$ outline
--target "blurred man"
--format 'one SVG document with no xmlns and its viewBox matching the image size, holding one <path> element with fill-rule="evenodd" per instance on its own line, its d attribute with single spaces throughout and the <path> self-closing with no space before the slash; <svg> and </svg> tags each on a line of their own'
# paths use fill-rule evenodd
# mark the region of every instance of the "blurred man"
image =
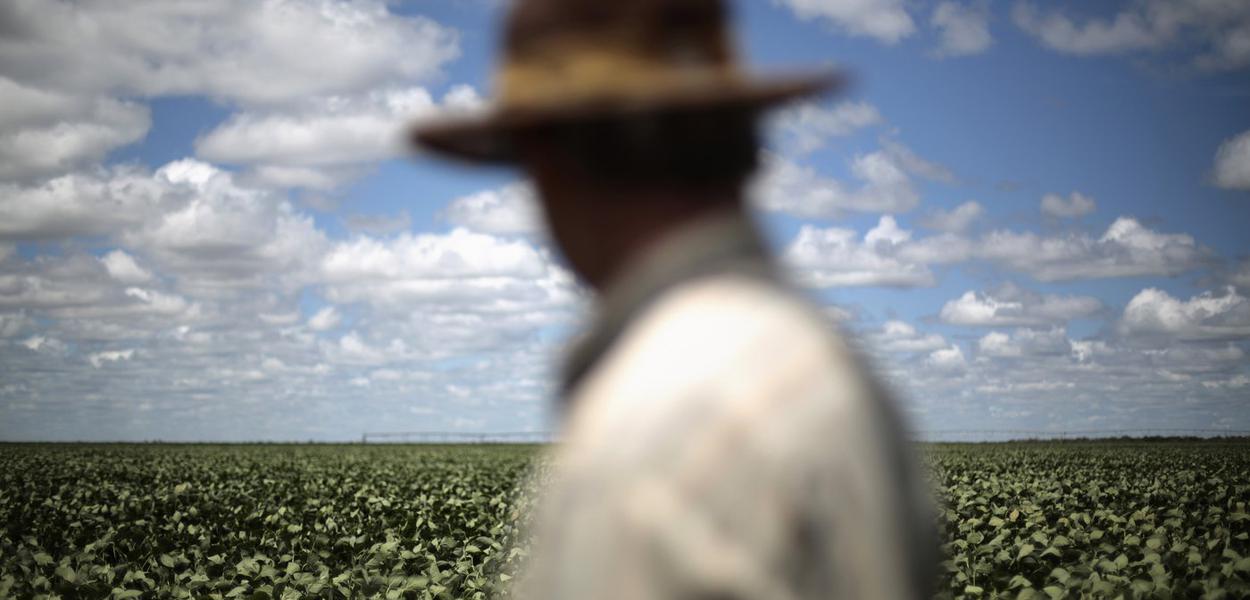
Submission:
<svg viewBox="0 0 1250 600">
<path fill-rule="evenodd" d="M 783 283 L 744 208 L 743 188 L 758 162 L 757 122 L 761 111 L 787 100 L 829 89 L 840 81 L 834 76 L 750 78 L 735 63 L 724 6 L 719 0 L 520 0 L 508 19 L 496 109 L 486 117 L 425 125 L 414 135 L 420 146 L 464 159 L 519 164 L 535 181 L 552 236 L 578 275 L 598 292 L 598 320 L 572 351 L 564 382 L 565 427 L 534 529 L 532 564 L 517 595 L 538 599 L 601 600 L 632 598 L 919 598 L 927 595 L 934 563 L 926 499 L 893 408 L 864 366 L 820 314 Z"/>
</svg>

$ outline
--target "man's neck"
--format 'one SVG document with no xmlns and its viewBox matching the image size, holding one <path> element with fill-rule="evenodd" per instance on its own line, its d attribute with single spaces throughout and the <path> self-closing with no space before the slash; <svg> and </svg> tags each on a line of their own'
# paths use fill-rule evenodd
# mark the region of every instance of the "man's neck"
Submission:
<svg viewBox="0 0 1250 600">
<path fill-rule="evenodd" d="M 601 254 L 592 272 L 582 273 L 592 287 L 600 291 L 611 285 L 624 269 L 639 257 L 650 254 L 652 249 L 676 233 L 700 222 L 740 213 L 742 208 L 740 203 L 732 200 L 702 200 L 674 194 L 670 199 L 652 196 L 638 202 L 614 201 L 609 205 L 614 207 L 595 216 Z"/>
</svg>

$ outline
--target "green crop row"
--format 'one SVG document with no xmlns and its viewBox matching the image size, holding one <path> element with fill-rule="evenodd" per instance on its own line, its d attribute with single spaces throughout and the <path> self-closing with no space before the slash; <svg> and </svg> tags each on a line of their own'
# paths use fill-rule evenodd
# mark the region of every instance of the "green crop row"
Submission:
<svg viewBox="0 0 1250 600">
<path fill-rule="evenodd" d="M 541 452 L 527 446 L 240 446 L 2 445 L 0 453 L 0 598 L 489 598 L 502 592 L 525 549 L 514 538 L 528 510 L 523 489 Z M 938 518 L 945 542 L 939 597 L 1057 598 L 1062 597 L 1188 598 L 1250 597 L 1250 446 L 1224 443 L 940 445 L 925 448 L 942 508 Z"/>
<path fill-rule="evenodd" d="M 991 596 L 1018 598 L 1094 597 L 1099 598 L 1250 598 L 1250 514 L 1250 445 L 1218 443 L 1072 443 L 938 446 L 928 451 L 943 509 L 940 516 L 946 558 L 940 597 Z"/>
</svg>

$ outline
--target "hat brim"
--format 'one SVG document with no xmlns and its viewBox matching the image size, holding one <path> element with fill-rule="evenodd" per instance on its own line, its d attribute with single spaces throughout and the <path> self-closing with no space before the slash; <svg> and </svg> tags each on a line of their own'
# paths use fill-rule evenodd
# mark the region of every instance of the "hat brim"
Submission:
<svg viewBox="0 0 1250 600">
<path fill-rule="evenodd" d="M 595 118 L 635 116 L 659 111 L 690 110 L 740 107 L 746 109 L 759 109 L 807 96 L 832 93 L 845 87 L 848 78 L 843 73 L 828 72 L 816 74 L 754 78 L 738 84 L 720 84 L 703 88 L 686 88 L 653 94 L 640 98 L 569 102 L 524 109 L 500 109 L 475 117 L 446 118 L 417 124 L 410 132 L 410 140 L 415 148 L 449 158 L 478 163 L 510 163 L 516 160 L 513 140 L 516 135 L 528 129 Z"/>
</svg>

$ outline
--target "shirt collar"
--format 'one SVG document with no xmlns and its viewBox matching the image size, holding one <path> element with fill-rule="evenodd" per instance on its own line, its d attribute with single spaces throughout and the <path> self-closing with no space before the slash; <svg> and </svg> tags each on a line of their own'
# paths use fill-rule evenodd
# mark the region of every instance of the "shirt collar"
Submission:
<svg viewBox="0 0 1250 600">
<path fill-rule="evenodd" d="M 770 279 L 775 277 L 773 266 L 760 236 L 751 220 L 740 211 L 727 211 L 722 214 L 701 218 L 668 233 L 627 263 L 606 287 L 597 302 L 598 313 L 590 329 L 574 342 L 566 358 L 563 374 L 563 390 L 565 398 L 617 339 L 629 322 L 666 291 L 680 283 L 708 275 L 731 273 Z"/>
</svg>

